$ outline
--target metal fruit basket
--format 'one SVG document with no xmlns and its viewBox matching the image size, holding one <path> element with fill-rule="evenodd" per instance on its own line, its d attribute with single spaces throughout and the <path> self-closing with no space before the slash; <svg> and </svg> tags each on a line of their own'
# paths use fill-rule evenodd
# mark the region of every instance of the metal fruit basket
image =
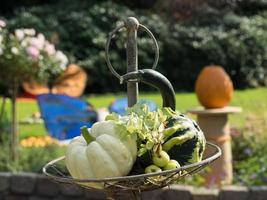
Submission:
<svg viewBox="0 0 267 200">
<path fill-rule="evenodd" d="M 131 175 L 126 176 L 100 179 L 76 179 L 71 177 L 64 162 L 65 158 L 64 156 L 51 161 L 43 167 L 43 173 L 53 180 L 60 183 L 77 185 L 86 189 L 95 190 L 102 190 L 106 192 L 108 199 L 113 199 L 115 195 L 124 193 L 127 194 L 133 194 L 134 199 L 140 199 L 140 195 L 142 191 L 149 191 L 164 187 L 178 182 L 186 177 L 194 174 L 198 172 L 221 156 L 221 150 L 217 145 L 207 142 L 203 160 L 199 162 L 183 166 L 179 168 L 155 173 Z M 111 72 L 119 79 L 120 83 L 123 83 L 125 75 L 120 76 L 112 66 L 109 57 L 109 47 L 114 34 L 126 28 L 127 34 L 126 51 L 127 55 L 127 73 L 138 71 L 137 56 L 137 31 L 138 27 L 142 29 L 152 38 L 155 49 L 155 58 L 152 69 L 155 69 L 157 65 L 159 54 L 159 50 L 157 42 L 155 38 L 148 28 L 138 23 L 137 18 L 129 17 L 124 24 L 121 25 L 116 28 L 109 34 L 106 45 L 106 58 L 107 64 Z M 128 107 L 132 107 L 137 101 L 138 93 L 138 80 L 131 80 L 127 82 Z"/>
<path fill-rule="evenodd" d="M 51 161 L 43 167 L 43 173 L 53 180 L 60 183 L 75 184 L 84 188 L 98 190 L 102 189 L 109 193 L 113 193 L 113 194 L 133 192 L 139 193 L 142 191 L 147 191 L 156 189 L 164 187 L 174 183 L 178 183 L 178 181 L 186 177 L 194 174 L 198 172 L 208 165 L 212 162 L 219 158 L 221 154 L 221 150 L 218 146 L 211 143 L 207 143 L 206 150 L 211 154 L 206 155 L 202 161 L 188 165 L 185 165 L 179 168 L 165 171 L 161 172 L 145 174 L 124 176 L 125 177 L 119 177 L 99 179 L 78 179 L 72 178 L 69 174 L 64 162 L 65 158 L 64 156 Z"/>
</svg>

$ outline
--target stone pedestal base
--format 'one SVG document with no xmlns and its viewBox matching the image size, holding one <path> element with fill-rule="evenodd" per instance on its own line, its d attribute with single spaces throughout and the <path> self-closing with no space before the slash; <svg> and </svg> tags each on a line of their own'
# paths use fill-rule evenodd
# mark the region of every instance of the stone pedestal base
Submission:
<svg viewBox="0 0 267 200">
<path fill-rule="evenodd" d="M 226 108 L 214 109 L 205 109 L 201 108 L 197 109 L 189 109 L 188 112 L 197 115 L 197 120 L 200 127 L 204 133 L 207 140 L 208 141 L 218 145 L 222 150 L 222 156 L 217 161 L 213 162 L 210 166 L 210 170 L 206 176 L 206 186 L 213 185 L 219 185 L 231 184 L 233 179 L 232 158 L 231 144 L 230 127 L 228 121 L 228 114 L 234 113 L 241 112 L 241 108 L 237 107 L 224 107 Z M 210 152 L 204 152 L 208 155 Z"/>
</svg>

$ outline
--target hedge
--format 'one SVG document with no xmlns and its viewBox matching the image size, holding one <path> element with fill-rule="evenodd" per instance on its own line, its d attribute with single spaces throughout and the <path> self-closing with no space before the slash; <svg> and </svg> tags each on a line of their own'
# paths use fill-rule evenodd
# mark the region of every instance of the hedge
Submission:
<svg viewBox="0 0 267 200">
<path fill-rule="evenodd" d="M 70 57 L 71 61 L 79 64 L 85 68 L 89 75 L 90 79 L 88 83 L 87 92 L 101 93 L 125 90 L 125 86 L 121 86 L 108 70 L 105 61 L 104 50 L 107 34 L 120 22 L 128 16 L 135 16 L 153 32 L 159 43 L 160 49 L 160 57 L 158 69 L 170 79 L 176 90 L 193 90 L 196 77 L 203 66 L 213 64 L 222 65 L 231 76 L 236 88 L 267 86 L 267 36 L 265 32 L 267 28 L 267 12 L 263 10 L 254 15 L 248 16 L 235 13 L 233 9 L 218 9 L 210 7 L 204 7 L 192 17 L 183 21 L 173 21 L 164 15 L 155 13 L 152 9 L 137 10 L 111 1 L 87 1 L 79 0 L 75 4 L 67 0 L 52 4 L 36 6 L 17 10 L 15 14 L 9 20 L 9 26 L 10 30 L 20 27 L 33 27 L 42 32 Z M 125 33 L 119 33 L 112 43 L 110 56 L 112 63 L 119 73 L 125 73 L 126 67 L 125 42 Z M 154 55 L 152 41 L 142 32 L 138 32 L 139 62 L 140 68 L 147 68 L 152 66 Z M 151 88 L 143 87 L 143 91 Z"/>
</svg>

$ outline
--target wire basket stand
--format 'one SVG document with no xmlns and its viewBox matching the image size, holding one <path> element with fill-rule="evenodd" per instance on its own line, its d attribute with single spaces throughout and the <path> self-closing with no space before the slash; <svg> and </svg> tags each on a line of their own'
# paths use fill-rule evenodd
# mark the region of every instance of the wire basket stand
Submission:
<svg viewBox="0 0 267 200">
<path fill-rule="evenodd" d="M 198 172 L 221 156 L 221 150 L 217 145 L 207 142 L 204 157 L 201 162 L 186 165 L 176 169 L 161 172 L 145 174 L 131 175 L 126 176 L 100 179 L 76 179 L 71 177 L 65 165 L 65 157 L 64 156 L 51 161 L 43 167 L 43 173 L 51 179 L 59 183 L 66 184 L 73 184 L 91 190 L 101 190 L 105 191 L 107 195 L 107 199 L 115 199 L 116 195 L 123 194 L 132 194 L 132 199 L 141 199 L 141 192 L 153 190 L 167 186 L 171 184 L 177 183 L 184 178 Z M 127 73 L 136 71 L 138 70 L 137 47 L 137 32 L 138 28 L 142 29 L 152 38 L 155 49 L 155 57 L 152 69 L 155 69 L 157 65 L 159 56 L 159 48 L 155 38 L 148 28 L 138 22 L 136 18 L 130 16 L 124 23 L 116 28 L 109 34 L 106 45 L 106 59 L 108 67 L 113 74 L 113 75 L 117 77 L 121 83 L 124 81 L 122 76 L 115 71 L 111 64 L 109 56 L 109 48 L 112 37 L 113 38 L 114 34 L 121 30 L 126 28 L 127 34 L 126 50 L 127 56 Z M 127 82 L 128 107 L 132 107 L 137 101 L 138 95 L 138 84 L 136 81 Z"/>
<path fill-rule="evenodd" d="M 94 190 L 103 190 L 107 193 L 108 199 L 113 199 L 114 196 L 121 194 L 131 194 L 136 199 L 141 199 L 140 196 L 142 191 L 149 191 L 161 188 L 167 186 L 171 184 L 177 183 L 184 178 L 192 175 L 198 172 L 215 160 L 219 158 L 221 154 L 221 150 L 218 146 L 211 143 L 207 143 L 206 151 L 212 152 L 204 158 L 201 162 L 183 166 L 179 168 L 156 173 L 144 174 L 110 178 L 100 179 L 75 179 L 70 176 L 64 162 L 65 157 L 64 156 L 51 161 L 43 167 L 43 173 L 50 178 L 55 181 L 60 183 L 69 184 L 74 184 L 87 189 Z"/>
</svg>

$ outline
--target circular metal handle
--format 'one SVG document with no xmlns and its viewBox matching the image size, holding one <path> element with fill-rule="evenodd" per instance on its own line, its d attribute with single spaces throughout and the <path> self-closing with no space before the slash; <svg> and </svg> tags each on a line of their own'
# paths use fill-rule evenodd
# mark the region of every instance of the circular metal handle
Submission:
<svg viewBox="0 0 267 200">
<path fill-rule="evenodd" d="M 109 69 L 115 77 L 117 77 L 122 83 L 122 76 L 116 72 L 116 71 L 113 67 L 110 61 L 109 53 L 109 49 L 111 40 L 115 33 L 120 31 L 121 30 L 126 27 L 125 24 L 122 24 L 114 29 L 114 30 L 109 33 L 105 48 L 106 63 L 107 63 Z M 157 42 L 154 36 L 150 30 L 145 26 L 141 24 L 139 24 L 139 28 L 140 27 L 152 38 L 155 49 L 155 57 L 154 62 L 152 68 L 152 69 L 156 69 L 157 63 L 158 65 L 159 53 L 159 47 Z"/>
<path fill-rule="evenodd" d="M 150 36 L 153 42 L 155 49 L 155 55 L 154 62 L 152 68 L 153 69 L 155 70 L 158 63 L 159 57 L 159 47 L 156 39 L 151 31 L 145 26 L 141 24 L 139 24 L 140 27 L 144 29 L 146 33 Z"/>
</svg>

